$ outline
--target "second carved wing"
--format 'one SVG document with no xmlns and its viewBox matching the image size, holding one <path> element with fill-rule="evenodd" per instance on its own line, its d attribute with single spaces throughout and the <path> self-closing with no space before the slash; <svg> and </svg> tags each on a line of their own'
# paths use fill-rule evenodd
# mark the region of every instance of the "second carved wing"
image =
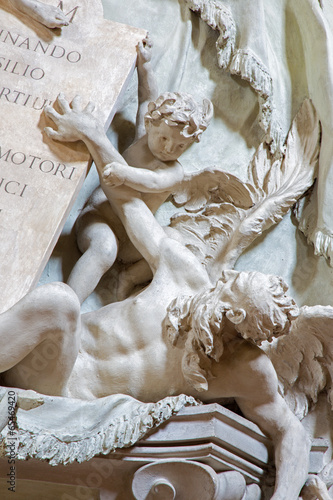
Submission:
<svg viewBox="0 0 333 500">
<path fill-rule="evenodd" d="M 278 375 L 280 392 L 291 409 L 300 419 L 304 417 L 313 404 L 317 402 L 318 396 L 325 388 L 327 392 L 328 400 L 333 410 L 333 306 L 318 306 L 311 307 L 305 306 L 300 309 L 299 317 L 292 322 L 292 327 L 289 334 L 274 340 L 271 344 L 266 343 L 261 346 L 271 360 Z"/>
</svg>

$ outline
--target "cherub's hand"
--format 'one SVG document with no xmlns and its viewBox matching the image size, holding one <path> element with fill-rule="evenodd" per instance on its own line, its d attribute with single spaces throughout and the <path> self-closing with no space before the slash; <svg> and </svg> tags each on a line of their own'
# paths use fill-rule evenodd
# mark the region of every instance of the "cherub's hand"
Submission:
<svg viewBox="0 0 333 500">
<path fill-rule="evenodd" d="M 95 107 L 90 101 L 84 109 L 82 109 L 80 96 L 76 96 L 73 100 L 71 104 L 66 100 L 64 94 L 60 93 L 57 99 L 57 102 L 62 113 L 61 115 L 50 106 L 44 108 L 45 113 L 55 124 L 57 127 L 57 131 L 50 127 L 44 129 L 48 136 L 55 140 L 66 142 L 74 142 L 80 140 L 84 140 L 90 137 L 92 133 L 98 133 L 99 130 L 103 131 L 103 127 L 93 115 L 92 113 Z"/>
<path fill-rule="evenodd" d="M 49 5 L 43 4 L 40 2 L 36 2 L 36 6 L 38 3 L 38 10 L 35 10 L 30 13 L 31 17 L 35 18 L 39 22 L 47 27 L 52 29 L 57 28 L 61 28 L 69 25 L 69 23 L 63 12 L 60 8 Z"/>
<path fill-rule="evenodd" d="M 137 46 L 137 51 L 138 57 L 137 62 L 138 66 L 140 63 L 141 65 L 147 62 L 150 62 L 152 57 L 152 50 L 153 44 L 150 38 L 149 34 L 147 34 L 146 38 L 139 42 Z"/>
<path fill-rule="evenodd" d="M 56 28 L 61 28 L 70 25 L 65 15 L 61 9 L 57 7 L 50 5 L 44 3 L 37 0 L 10 0 L 11 2 L 16 8 L 36 21 L 51 29 Z"/>
<path fill-rule="evenodd" d="M 106 185 L 110 187 L 116 187 L 122 185 L 124 182 L 124 176 L 121 171 L 124 166 L 120 163 L 116 162 L 112 162 L 112 163 L 105 166 L 103 172 L 102 178 Z"/>
</svg>

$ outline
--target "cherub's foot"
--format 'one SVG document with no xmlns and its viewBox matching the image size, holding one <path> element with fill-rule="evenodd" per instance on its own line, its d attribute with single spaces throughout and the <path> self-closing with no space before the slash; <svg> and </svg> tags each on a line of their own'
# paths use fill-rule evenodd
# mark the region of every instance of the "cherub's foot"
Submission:
<svg viewBox="0 0 333 500">
<path fill-rule="evenodd" d="M 45 4 L 36 0 L 11 0 L 12 4 L 19 10 L 33 19 L 38 22 L 51 29 L 56 28 L 61 28 L 68 25 L 69 23 L 61 9 L 57 7 L 50 5 Z"/>
</svg>

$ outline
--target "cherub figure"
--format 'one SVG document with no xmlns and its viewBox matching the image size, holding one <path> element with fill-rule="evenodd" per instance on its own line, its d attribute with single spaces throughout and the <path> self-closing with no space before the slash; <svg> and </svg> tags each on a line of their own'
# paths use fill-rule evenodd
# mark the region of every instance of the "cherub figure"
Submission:
<svg viewBox="0 0 333 500">
<path fill-rule="evenodd" d="M 56 28 L 61 28 L 68 25 L 69 23 L 65 16 L 63 12 L 59 7 L 55 7 L 51 5 L 46 4 L 37 0 L 10 0 L 11 4 L 18 10 L 29 17 L 41 24 L 51 29 Z"/>
<path fill-rule="evenodd" d="M 104 192 L 109 189 L 116 190 L 121 195 L 124 202 L 135 197 L 142 199 L 154 214 L 157 210 L 184 178 L 184 171 L 178 159 L 194 142 L 198 142 L 202 133 L 208 126 L 212 113 L 212 105 L 209 100 L 204 100 L 200 107 L 189 94 L 167 92 L 157 98 L 157 89 L 150 62 L 151 56 L 151 42 L 147 39 L 138 45 L 139 106 L 137 117 L 135 142 L 121 155 L 116 151 L 107 138 L 102 124 L 92 114 L 93 107 L 89 104 L 81 116 L 81 125 L 77 127 L 75 135 L 70 133 L 65 122 L 70 126 L 72 113 L 74 120 L 81 111 L 79 98 L 73 99 L 72 110 L 62 94 L 58 97 L 58 102 L 62 112 L 66 114 L 66 120 L 52 108 L 46 108 L 45 113 L 57 124 L 61 124 L 57 131 L 47 127 L 46 132 L 54 139 L 72 141 L 83 139 L 94 158 L 97 167 L 109 164 L 100 176 L 102 187 L 98 187 L 90 197 L 77 222 L 78 245 L 83 254 L 72 270 L 68 283 L 78 295 L 81 303 L 93 292 L 102 276 L 113 264 L 117 256 L 123 261 L 132 263 L 140 260 L 141 256 L 130 242 L 119 219 L 110 205 Z M 140 275 L 141 263 L 136 268 Z"/>
</svg>

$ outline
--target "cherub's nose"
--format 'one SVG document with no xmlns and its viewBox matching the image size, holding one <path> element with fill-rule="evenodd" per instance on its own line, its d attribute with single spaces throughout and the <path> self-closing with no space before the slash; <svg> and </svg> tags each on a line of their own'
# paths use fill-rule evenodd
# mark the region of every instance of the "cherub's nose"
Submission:
<svg viewBox="0 0 333 500">
<path fill-rule="evenodd" d="M 164 145 L 164 151 L 167 153 L 172 153 L 174 148 L 173 145 L 173 141 L 171 140 L 167 140 Z"/>
</svg>

